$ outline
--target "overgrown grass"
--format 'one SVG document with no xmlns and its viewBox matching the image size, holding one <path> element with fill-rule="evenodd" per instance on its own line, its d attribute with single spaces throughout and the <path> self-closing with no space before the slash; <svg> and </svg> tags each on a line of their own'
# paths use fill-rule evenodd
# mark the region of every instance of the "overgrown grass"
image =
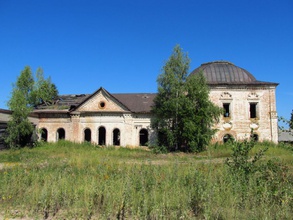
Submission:
<svg viewBox="0 0 293 220">
<path fill-rule="evenodd" d="M 284 165 L 273 164 L 271 170 L 286 167 L 292 172 L 281 170 L 272 171 L 274 175 L 260 171 L 254 175 L 250 175 L 245 182 L 231 174 L 231 170 L 224 163 L 225 158 L 231 155 L 232 151 L 231 146 L 226 145 L 210 146 L 207 151 L 199 154 L 185 154 L 181 153 L 165 154 L 155 154 L 149 151 L 138 149 L 114 148 L 115 147 L 103 148 L 87 144 L 77 144 L 66 142 L 61 142 L 53 144 L 44 143 L 37 147 L 17 150 L 9 150 L 0 152 L 0 163 L 5 166 L 0 170 L 0 211 L 4 212 L 4 216 L 15 217 L 30 216 L 34 218 L 79 219 L 220 219 L 290 219 L 293 212 L 292 171 L 292 150 L 274 145 L 270 146 L 263 162 L 275 157 Z M 250 154 L 252 155 L 264 146 L 259 144 Z"/>
</svg>

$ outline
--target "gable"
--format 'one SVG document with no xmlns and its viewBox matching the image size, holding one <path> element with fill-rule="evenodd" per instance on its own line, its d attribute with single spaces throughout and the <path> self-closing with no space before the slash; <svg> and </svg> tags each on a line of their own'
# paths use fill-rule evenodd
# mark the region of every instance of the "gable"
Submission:
<svg viewBox="0 0 293 220">
<path fill-rule="evenodd" d="M 96 111 L 103 112 L 122 112 L 129 111 L 129 109 L 121 103 L 114 97 L 107 92 L 107 91 L 102 88 L 100 88 L 100 89 L 90 96 L 79 105 L 76 107 L 75 111 L 88 112 L 98 112 Z"/>
</svg>

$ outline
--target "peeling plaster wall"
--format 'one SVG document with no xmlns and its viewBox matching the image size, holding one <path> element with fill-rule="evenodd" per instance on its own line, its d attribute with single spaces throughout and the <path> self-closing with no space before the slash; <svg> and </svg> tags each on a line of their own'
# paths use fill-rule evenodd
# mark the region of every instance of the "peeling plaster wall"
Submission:
<svg viewBox="0 0 293 220">
<path fill-rule="evenodd" d="M 106 145 L 113 145 L 113 129 L 120 129 L 120 146 L 139 146 L 139 133 L 142 128 L 148 129 L 149 134 L 149 138 L 150 142 L 154 141 L 154 137 L 153 132 L 150 128 L 150 122 L 151 120 L 148 114 L 141 114 L 119 113 L 107 113 L 103 112 L 95 113 L 88 113 L 78 113 L 72 114 L 70 118 L 54 117 L 54 114 L 48 115 L 45 117 L 41 118 L 38 127 L 47 129 L 48 133 L 48 141 L 53 142 L 57 141 L 57 130 L 62 127 L 65 131 L 65 139 L 75 142 L 84 142 L 84 130 L 88 128 L 91 130 L 91 137 L 92 143 L 98 143 L 98 131 L 101 126 L 105 127 L 106 131 Z"/>
<path fill-rule="evenodd" d="M 268 140 L 277 143 L 278 141 L 278 131 L 275 92 L 275 87 L 267 87 L 263 86 L 255 87 L 246 87 L 242 86 L 236 87 L 212 87 L 210 93 L 210 99 L 216 104 L 221 107 L 223 107 L 223 103 L 230 103 L 231 116 L 228 118 L 221 117 L 219 123 L 214 127 L 219 130 L 213 139 L 216 141 L 222 141 L 224 134 L 231 134 L 235 139 L 240 140 L 249 139 L 252 127 L 254 133 L 258 135 L 260 141 Z M 258 109 L 257 119 L 250 119 L 250 103 L 257 103 Z"/>
<path fill-rule="evenodd" d="M 113 145 L 113 129 L 120 129 L 120 146 L 139 146 L 139 133 L 142 128 L 147 129 L 149 134 L 149 142 L 155 142 L 156 134 L 150 129 L 151 118 L 151 114 L 138 114 L 129 112 L 118 103 L 112 100 L 108 100 L 101 94 L 97 94 L 94 98 L 81 107 L 77 112 L 63 113 L 40 114 L 38 128 L 46 128 L 48 132 L 48 142 L 56 142 L 56 133 L 58 128 L 65 128 L 65 139 L 76 142 L 84 142 L 84 130 L 88 128 L 91 130 L 91 139 L 93 143 L 98 143 L 98 131 L 101 126 L 105 127 L 106 131 L 106 145 Z M 254 133 L 258 135 L 260 141 L 268 140 L 277 143 L 278 139 L 276 104 L 275 91 L 275 86 L 212 86 L 210 92 L 210 99 L 218 106 L 223 107 L 223 103 L 230 103 L 230 110 L 231 114 L 229 118 L 221 117 L 218 124 L 214 125 L 218 130 L 214 137 L 213 141 L 222 141 L 225 134 L 229 134 L 238 140 L 248 139 L 252 128 L 254 129 Z M 257 103 L 258 107 L 258 119 L 250 119 L 249 102 Z M 105 107 L 101 109 L 96 106 L 100 102 L 105 100 Z"/>
</svg>

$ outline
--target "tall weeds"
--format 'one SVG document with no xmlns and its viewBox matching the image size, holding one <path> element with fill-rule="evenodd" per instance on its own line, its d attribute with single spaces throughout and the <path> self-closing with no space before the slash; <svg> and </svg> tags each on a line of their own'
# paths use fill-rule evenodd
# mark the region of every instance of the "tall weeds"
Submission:
<svg viewBox="0 0 293 220">
<path fill-rule="evenodd" d="M 0 171 L 0 209 L 5 212 L 6 216 L 14 217 L 28 215 L 35 218 L 76 219 L 248 219 L 261 219 L 265 218 L 274 219 L 289 219 L 293 210 L 292 193 L 292 178 L 286 167 L 273 160 L 258 164 L 259 169 L 243 181 L 238 178 L 231 172 L 231 168 L 223 163 L 214 163 L 212 158 L 204 161 L 195 159 L 181 160 L 170 155 L 155 155 L 148 151 L 111 148 L 107 149 L 89 145 L 82 145 L 62 142 L 57 144 L 48 144 L 32 149 L 23 149 L 16 151 L 0 152 L 0 160 L 7 164 Z"/>
</svg>

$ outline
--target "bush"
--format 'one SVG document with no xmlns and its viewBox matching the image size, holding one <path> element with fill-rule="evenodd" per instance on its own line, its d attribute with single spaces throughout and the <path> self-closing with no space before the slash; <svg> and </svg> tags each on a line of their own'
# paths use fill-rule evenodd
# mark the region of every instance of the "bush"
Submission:
<svg viewBox="0 0 293 220">
<path fill-rule="evenodd" d="M 268 150 L 268 146 L 262 149 L 252 156 L 250 156 L 252 150 L 255 144 L 254 142 L 245 141 L 243 142 L 234 142 L 232 150 L 233 150 L 232 156 L 226 160 L 226 164 L 228 167 L 228 173 L 233 182 L 232 186 L 234 192 L 240 195 L 241 200 L 241 205 L 245 204 L 252 205 L 250 198 L 251 194 L 255 197 L 253 205 L 257 205 L 266 203 L 273 206 L 276 205 L 282 205 L 289 202 L 287 201 L 292 198 L 292 194 L 291 190 L 293 177 L 288 174 L 288 167 L 276 159 L 272 159 L 265 161 L 260 161 L 264 154 Z"/>
<path fill-rule="evenodd" d="M 236 141 L 228 143 L 232 145 L 232 156 L 231 158 L 227 158 L 226 163 L 229 167 L 231 172 L 232 173 L 236 175 L 244 175 L 245 178 L 249 175 L 255 172 L 259 169 L 258 165 L 256 164 L 261 158 L 268 149 L 267 147 L 263 149 L 262 149 L 258 152 L 252 157 L 249 154 L 255 145 L 255 141 L 249 141 L 239 142 Z"/>
</svg>

